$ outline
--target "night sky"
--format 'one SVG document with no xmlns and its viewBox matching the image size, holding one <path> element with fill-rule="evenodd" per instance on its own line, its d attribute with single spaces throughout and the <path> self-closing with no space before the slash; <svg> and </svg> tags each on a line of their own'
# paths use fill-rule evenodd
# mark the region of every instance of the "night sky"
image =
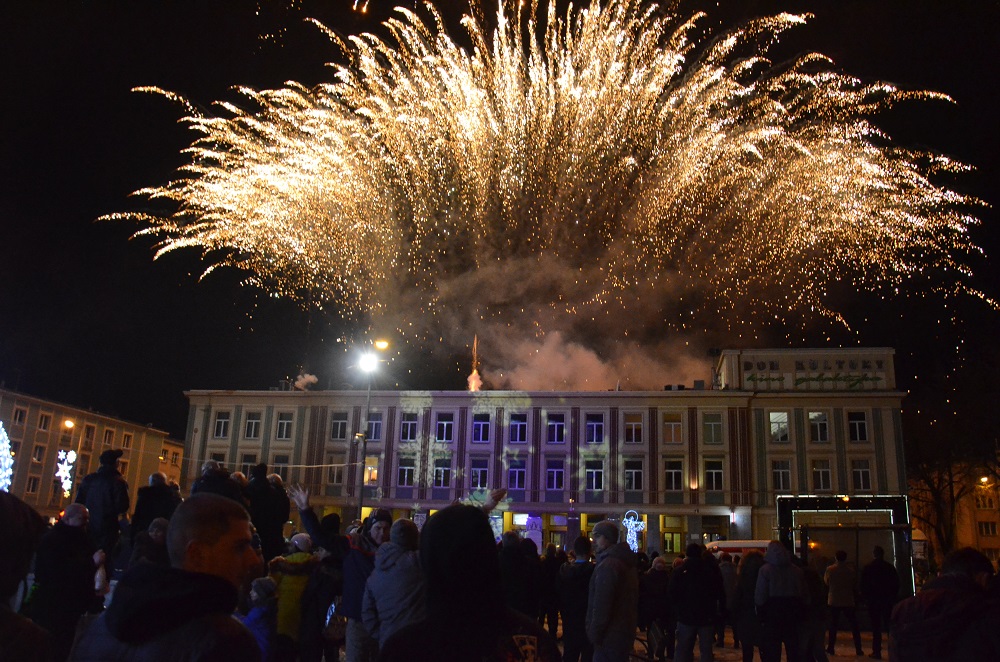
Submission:
<svg viewBox="0 0 1000 662">
<path fill-rule="evenodd" d="M 129 209 L 131 191 L 166 182 L 185 158 L 178 152 L 190 143 L 191 133 L 176 123 L 182 109 L 157 96 L 130 92 L 137 85 L 153 85 L 179 93 L 205 107 L 217 99 L 234 99 L 230 86 L 275 87 L 292 78 L 309 86 L 330 78 L 324 63 L 336 56 L 324 36 L 302 20 L 310 15 L 345 34 L 376 29 L 395 3 L 372 0 L 366 16 L 350 11 L 351 0 L 309 0 L 297 3 L 202 0 L 12 2 L 0 9 L 2 80 L 0 197 L 0 380 L 9 388 L 157 426 L 181 438 L 186 421 L 185 389 L 265 389 L 303 370 L 318 375 L 320 387 L 363 387 L 339 338 L 360 333 L 340 320 L 334 308 L 313 313 L 240 284 L 240 274 L 220 270 L 199 281 L 205 265 L 196 253 L 176 252 L 153 262 L 150 238 L 130 239 L 138 225 L 93 221 L 103 214 Z M 779 11 L 814 13 L 809 25 L 786 34 L 775 53 L 790 56 L 813 50 L 831 56 L 837 67 L 868 81 L 885 80 L 903 87 L 948 93 L 956 104 L 925 102 L 899 107 L 877 120 L 900 145 L 934 150 L 973 165 L 976 171 L 948 182 L 957 190 L 978 196 L 992 206 L 976 213 L 984 220 L 972 235 L 988 254 L 974 265 L 977 288 L 1000 300 L 1000 269 L 991 258 L 1000 248 L 996 222 L 1000 133 L 996 117 L 1000 2 L 986 0 L 950 2 L 911 0 L 725 0 L 715 3 L 682 2 L 682 15 L 703 8 L 711 15 L 705 26 L 734 26 L 747 17 Z M 964 435 L 990 447 L 1000 435 L 995 415 L 1000 315 L 978 300 L 934 298 L 904 295 L 888 300 L 861 295 L 845 308 L 856 333 L 801 332 L 793 346 L 834 347 L 840 344 L 896 347 L 899 386 L 912 392 L 905 404 L 906 437 L 914 444 L 939 444 Z M 409 348 L 397 356 L 375 387 L 464 389 L 470 356 L 435 356 Z M 464 2 L 440 3 L 452 20 Z M 937 323 L 956 316 L 956 325 Z"/>
</svg>

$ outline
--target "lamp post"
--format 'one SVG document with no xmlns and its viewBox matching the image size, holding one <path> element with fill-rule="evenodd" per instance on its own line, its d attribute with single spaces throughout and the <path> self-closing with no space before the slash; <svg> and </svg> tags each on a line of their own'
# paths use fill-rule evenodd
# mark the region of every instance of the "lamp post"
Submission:
<svg viewBox="0 0 1000 662">
<path fill-rule="evenodd" d="M 358 501 L 357 519 L 361 519 L 363 514 L 364 499 L 367 480 L 367 452 L 368 432 L 370 424 L 370 414 L 372 374 L 376 369 L 379 360 L 376 354 L 372 352 L 366 352 L 360 358 L 358 367 L 367 374 L 367 388 L 365 414 L 362 430 L 356 437 L 360 436 L 361 442 L 361 459 Z M 374 347 L 379 350 L 385 350 L 388 346 L 388 342 L 384 340 L 375 340 Z"/>
</svg>

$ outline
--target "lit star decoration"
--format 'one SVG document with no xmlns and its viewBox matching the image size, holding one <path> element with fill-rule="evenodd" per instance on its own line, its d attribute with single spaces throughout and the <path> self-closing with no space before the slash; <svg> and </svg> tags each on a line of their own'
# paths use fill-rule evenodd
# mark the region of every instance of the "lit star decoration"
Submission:
<svg viewBox="0 0 1000 662">
<path fill-rule="evenodd" d="M 638 552 L 638 539 L 637 534 L 645 529 L 645 523 L 639 517 L 638 513 L 632 509 L 626 512 L 621 524 L 626 528 L 626 541 L 633 552 Z"/>
<path fill-rule="evenodd" d="M 64 498 L 69 498 L 72 487 L 73 481 L 71 474 L 74 465 L 77 458 L 77 453 L 73 450 L 68 451 L 60 450 L 58 454 L 58 458 L 57 469 L 55 474 L 56 478 L 60 479 L 63 490 L 63 494 Z"/>
<path fill-rule="evenodd" d="M 202 249 L 210 265 L 242 268 L 250 285 L 320 305 L 332 301 L 347 315 L 383 316 L 419 341 L 435 341 L 449 329 L 483 326 L 568 336 L 585 324 L 600 323 L 605 338 L 632 339 L 640 320 L 656 319 L 662 333 L 714 326 L 729 330 L 825 319 L 848 325 L 831 298 L 832 291 L 874 290 L 892 296 L 901 285 L 948 296 L 984 296 L 969 285 L 970 258 L 981 251 L 967 235 L 981 203 L 938 182 L 969 167 L 936 153 L 897 146 L 869 118 L 901 101 L 951 101 L 943 94 L 859 81 L 816 52 L 776 64 L 767 54 L 783 32 L 806 23 L 810 16 L 780 13 L 698 42 L 705 15 L 679 16 L 640 0 L 595 0 L 558 15 L 553 1 L 542 11 L 534 0 L 508 14 L 500 1 L 492 34 L 474 14 L 461 20 L 465 33 L 454 41 L 432 3 L 419 13 L 401 7 L 386 25 L 392 37 L 328 35 L 345 56 L 332 82 L 309 89 L 292 81 L 280 89 L 237 88 L 249 109 L 219 101 L 214 117 L 167 90 L 144 87 L 184 104 L 187 125 L 198 135 L 186 151 L 190 160 L 174 181 L 136 191 L 145 209 L 104 218 L 140 220 L 160 240 L 156 256 L 187 246 Z"/>
<path fill-rule="evenodd" d="M 12 449 L 9 437 L 3 425 L 2 421 L 0 421 L 0 491 L 9 491 L 10 487 L 12 483 L 14 458 L 12 453 Z"/>
</svg>

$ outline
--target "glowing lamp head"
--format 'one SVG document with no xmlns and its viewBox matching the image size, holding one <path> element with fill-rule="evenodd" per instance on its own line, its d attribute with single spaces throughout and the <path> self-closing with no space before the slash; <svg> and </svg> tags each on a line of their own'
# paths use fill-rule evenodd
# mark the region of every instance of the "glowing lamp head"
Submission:
<svg viewBox="0 0 1000 662">
<path fill-rule="evenodd" d="M 375 340 L 374 344 L 375 348 L 381 351 L 383 351 L 388 348 L 389 344 L 387 340 Z"/>
<path fill-rule="evenodd" d="M 74 421 L 68 419 L 63 422 L 64 427 L 68 430 L 72 429 L 76 426 L 75 425 Z"/>
<path fill-rule="evenodd" d="M 359 364 L 360 369 L 367 373 L 373 372 L 376 368 L 378 360 L 374 354 L 370 353 L 365 353 L 360 357 Z"/>
</svg>

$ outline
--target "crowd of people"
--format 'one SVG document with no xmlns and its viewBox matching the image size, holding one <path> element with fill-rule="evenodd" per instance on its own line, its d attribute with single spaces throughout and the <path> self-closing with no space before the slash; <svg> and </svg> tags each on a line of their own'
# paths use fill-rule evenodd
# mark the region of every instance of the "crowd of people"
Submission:
<svg viewBox="0 0 1000 662">
<path fill-rule="evenodd" d="M 483 506 L 453 505 L 434 513 L 420 526 L 380 508 L 342 529 L 339 515 L 316 516 L 305 488 L 285 485 L 262 464 L 251 469 L 249 478 L 208 461 L 186 500 L 157 473 L 139 491 L 129 530 L 121 525 L 130 508 L 127 486 L 115 467 L 120 451 L 107 451 L 56 524 L 47 530 L 37 513 L 14 497 L 0 491 L 0 528 L 7 532 L 0 557 L 0 660 L 78 660 L 149 659 L 301 661 L 510 661 L 625 662 L 634 649 L 637 633 L 645 633 L 650 659 L 683 661 L 712 661 L 728 630 L 744 661 L 826 661 L 836 645 L 839 628 L 846 622 L 857 655 L 864 655 L 857 610 L 863 600 L 872 626 L 871 658 L 882 659 L 884 634 L 890 633 L 887 655 L 892 660 L 1000 659 L 1000 603 L 993 566 L 983 554 L 968 548 L 949 554 L 939 576 L 914 596 L 901 600 L 898 573 L 878 546 L 860 573 L 841 550 L 823 574 L 802 563 L 780 542 L 770 542 L 765 552 L 714 555 L 696 543 L 675 559 L 635 552 L 622 539 L 618 523 L 602 520 L 564 552 L 550 543 L 542 556 L 533 540 L 508 530 L 498 543 L 487 514 L 504 495 L 498 489 Z M 8 608 L 34 561 L 34 581 L 22 597 L 20 614 Z M 286 540 L 282 531 L 294 503 L 304 530 Z"/>
</svg>

